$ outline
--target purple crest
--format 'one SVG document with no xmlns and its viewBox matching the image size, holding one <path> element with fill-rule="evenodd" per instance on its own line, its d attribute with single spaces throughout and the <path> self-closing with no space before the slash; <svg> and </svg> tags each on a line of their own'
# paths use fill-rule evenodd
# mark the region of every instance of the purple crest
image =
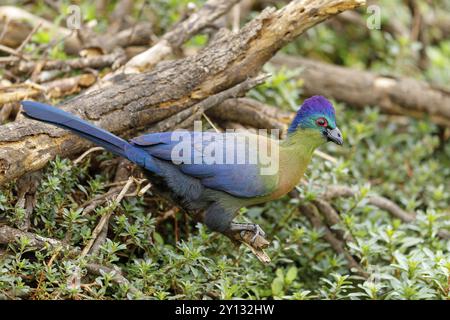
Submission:
<svg viewBox="0 0 450 320">
<path fill-rule="evenodd" d="M 326 117 L 331 127 L 336 127 L 335 118 L 335 110 L 331 102 L 324 97 L 319 95 L 315 95 L 305 100 L 300 108 L 297 113 L 288 131 L 290 133 L 296 130 L 298 126 L 303 127 L 301 128 L 310 127 L 311 118 L 317 115 Z"/>
</svg>

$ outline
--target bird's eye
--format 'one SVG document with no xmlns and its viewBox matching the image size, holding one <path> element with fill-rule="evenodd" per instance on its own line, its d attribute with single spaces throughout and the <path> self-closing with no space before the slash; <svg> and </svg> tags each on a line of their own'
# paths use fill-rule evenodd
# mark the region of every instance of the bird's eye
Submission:
<svg viewBox="0 0 450 320">
<path fill-rule="evenodd" d="M 323 127 L 327 127 L 328 125 L 328 123 L 326 119 L 322 117 L 320 119 L 319 117 L 316 121 L 316 124 L 319 126 Z"/>
</svg>

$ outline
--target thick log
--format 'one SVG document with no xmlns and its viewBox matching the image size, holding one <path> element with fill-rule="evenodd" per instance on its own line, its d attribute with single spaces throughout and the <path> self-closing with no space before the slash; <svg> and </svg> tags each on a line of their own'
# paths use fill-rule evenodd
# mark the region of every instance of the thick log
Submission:
<svg viewBox="0 0 450 320">
<path fill-rule="evenodd" d="M 365 2 L 360 0 L 329 0 L 317 1 L 293 1 L 279 10 L 268 8 L 241 29 L 239 33 L 221 33 L 213 44 L 193 56 L 178 60 L 159 64 L 153 71 L 141 74 L 125 74 L 114 79 L 114 84 L 105 88 L 81 95 L 62 104 L 61 108 L 76 114 L 116 134 L 121 134 L 127 131 L 133 133 L 185 109 L 210 96 L 233 86 L 258 73 L 262 66 L 266 62 L 283 46 L 314 25 L 344 10 L 356 8 Z M 57 128 L 27 119 L 0 126 L 0 185 L 24 174 L 41 168 L 56 155 L 66 157 L 76 155 L 89 145 L 84 140 Z"/>
<path fill-rule="evenodd" d="M 293 113 L 289 112 L 284 112 L 276 108 L 264 104 L 256 100 L 247 98 L 238 98 L 236 99 L 229 99 L 211 109 L 207 113 L 207 115 L 225 121 L 229 121 L 251 126 L 255 128 L 274 129 L 279 129 L 281 132 L 286 130 L 293 117 Z"/>
<path fill-rule="evenodd" d="M 320 94 L 346 103 L 354 107 L 362 108 L 366 106 L 377 106 L 387 113 L 407 115 L 417 118 L 429 117 L 434 122 L 439 125 L 450 126 L 450 90 L 433 86 L 425 82 L 410 78 L 385 76 L 371 72 L 352 69 L 333 65 L 309 59 L 284 55 L 277 55 L 271 62 L 279 66 L 284 65 L 290 68 L 303 68 L 302 72 L 298 77 L 304 80 L 303 90 L 305 95 L 311 95 Z"/>
</svg>

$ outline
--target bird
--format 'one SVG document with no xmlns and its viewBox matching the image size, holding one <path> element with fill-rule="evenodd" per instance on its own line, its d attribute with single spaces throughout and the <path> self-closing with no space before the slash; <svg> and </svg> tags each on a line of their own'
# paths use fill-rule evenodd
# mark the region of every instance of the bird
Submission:
<svg viewBox="0 0 450 320">
<path fill-rule="evenodd" d="M 316 95 L 304 100 L 289 127 L 285 139 L 279 140 L 265 136 L 257 136 L 251 133 L 217 133 L 196 131 L 151 133 L 139 136 L 127 141 L 70 113 L 49 105 L 33 101 L 22 101 L 23 111 L 26 117 L 66 129 L 104 148 L 114 154 L 126 158 L 144 169 L 150 179 L 159 179 L 185 208 L 201 213 L 203 222 L 210 230 L 221 233 L 232 239 L 243 235 L 243 232 L 251 232 L 253 242 L 258 235 L 264 237 L 265 233 L 259 225 L 252 223 L 236 223 L 234 220 L 241 208 L 260 204 L 280 198 L 295 188 L 303 176 L 312 158 L 314 150 L 328 142 L 343 145 L 343 137 L 336 123 L 335 110 L 331 102 L 322 96 Z M 276 164 L 274 172 L 263 172 L 264 167 L 260 158 L 262 148 L 275 145 L 273 159 Z M 256 156 L 253 161 L 249 161 L 250 156 L 240 162 L 235 160 L 244 154 Z M 228 144 L 231 136 L 237 142 Z M 261 139 L 255 144 L 253 138 Z M 227 158 L 228 161 L 216 161 Z"/>
</svg>

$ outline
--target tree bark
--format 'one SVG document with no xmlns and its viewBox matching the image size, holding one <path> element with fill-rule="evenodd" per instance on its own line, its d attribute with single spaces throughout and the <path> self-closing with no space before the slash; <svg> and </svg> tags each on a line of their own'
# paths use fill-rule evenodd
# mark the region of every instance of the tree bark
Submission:
<svg viewBox="0 0 450 320">
<path fill-rule="evenodd" d="M 450 91 L 446 89 L 435 87 L 425 82 L 409 78 L 385 76 L 370 72 L 357 70 L 333 65 L 309 59 L 284 55 L 278 55 L 271 61 L 278 66 L 284 65 L 290 68 L 303 68 L 302 72 L 298 77 L 304 80 L 303 90 L 305 95 L 313 95 L 317 94 L 327 96 L 346 103 L 354 107 L 362 108 L 369 105 L 374 106 L 379 106 L 384 112 L 411 116 L 417 118 L 422 118 L 429 116 L 432 121 L 439 125 L 450 126 Z"/>
<path fill-rule="evenodd" d="M 281 131 L 285 131 L 292 120 L 294 113 L 290 112 L 285 112 L 281 110 L 264 104 L 256 100 L 247 98 L 238 98 L 236 99 L 228 99 L 222 103 L 211 109 L 207 113 L 207 115 L 224 121 L 236 122 L 242 125 L 247 125 L 255 128 L 266 129 L 277 129 Z"/>
<path fill-rule="evenodd" d="M 160 63 L 153 71 L 140 74 L 124 74 L 114 78 L 113 85 L 74 98 L 59 105 L 62 109 L 76 114 L 116 134 L 133 133 L 185 109 L 210 96 L 233 86 L 258 73 L 262 66 L 266 62 L 283 46 L 314 25 L 342 11 L 355 8 L 365 3 L 360 0 L 333 0 L 313 1 L 293 1 L 279 10 L 272 8 L 267 9 L 241 29 L 239 33 L 221 32 L 215 41 L 196 55 L 170 62 Z M 57 155 L 64 157 L 72 156 L 80 152 L 88 145 L 86 141 L 66 131 L 41 123 L 25 119 L 0 127 L 0 185 L 31 171 L 38 170 Z"/>
</svg>

